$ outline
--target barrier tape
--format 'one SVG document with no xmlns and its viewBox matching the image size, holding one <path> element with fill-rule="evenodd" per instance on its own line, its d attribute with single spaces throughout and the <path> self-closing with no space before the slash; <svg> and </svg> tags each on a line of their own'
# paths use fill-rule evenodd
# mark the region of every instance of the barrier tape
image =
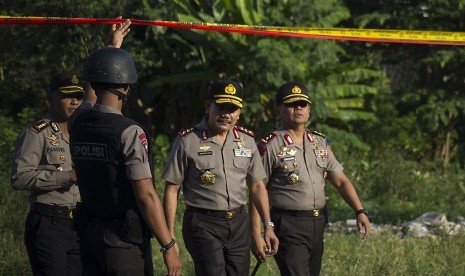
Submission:
<svg viewBox="0 0 465 276">
<path fill-rule="evenodd" d="M 322 28 L 288 27 L 264 26 L 212 23 L 205 23 L 170 21 L 130 19 L 133 25 L 158 26 L 182 29 L 191 29 L 207 31 L 226 32 L 269 36 L 294 37 L 333 40 L 340 40 L 370 42 L 419 44 L 440 45 L 465 45 L 465 32 L 459 32 L 428 31 L 408 30 L 393 30 L 371 29 L 337 28 Z M 122 23 L 126 19 L 85 18 L 43 17 L 0 16 L 0 25 L 56 25 L 79 24 L 111 24 Z"/>
</svg>

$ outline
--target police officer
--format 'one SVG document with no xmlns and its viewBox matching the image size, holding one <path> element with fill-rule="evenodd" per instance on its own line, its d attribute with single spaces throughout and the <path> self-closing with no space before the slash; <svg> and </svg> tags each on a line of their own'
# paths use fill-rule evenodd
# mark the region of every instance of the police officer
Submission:
<svg viewBox="0 0 465 276">
<path fill-rule="evenodd" d="M 11 183 L 15 190 L 29 190 L 30 211 L 27 216 L 25 230 L 25 243 L 32 269 L 33 275 L 80 275 L 81 271 L 78 240 L 72 228 L 75 207 L 80 198 L 69 149 L 69 136 L 67 122 L 70 116 L 82 102 L 83 86 L 79 73 L 75 71 L 69 71 L 53 76 L 46 98 L 49 104 L 48 114 L 42 119 L 36 122 L 19 136 L 13 157 Z"/>
<path fill-rule="evenodd" d="M 183 237 L 187 248 L 194 261 L 196 275 L 248 275 L 250 262 L 249 254 L 250 250 L 250 227 L 249 218 L 245 209 L 247 184 L 252 199 L 255 203 L 263 220 L 268 224 L 272 224 L 270 220 L 268 200 L 264 181 L 265 175 L 253 136 L 252 132 L 236 124 L 240 116 L 243 104 L 242 100 L 243 88 L 236 81 L 218 81 L 211 86 L 208 99 L 204 102 L 206 115 L 201 122 L 192 128 L 180 131 L 172 147 L 169 159 L 162 176 L 166 181 L 164 205 L 169 228 L 173 238 L 178 194 L 181 184 L 186 205 L 183 221 Z M 272 227 L 268 226 L 265 231 L 264 242 L 272 254 L 277 251 L 278 243 Z"/>
<path fill-rule="evenodd" d="M 306 87 L 299 82 L 289 82 L 280 87 L 276 96 L 277 114 L 282 124 L 280 128 L 264 138 L 260 140 L 259 147 L 268 180 L 267 187 L 271 209 L 271 216 L 276 225 L 275 231 L 280 241 L 280 249 L 275 258 L 282 275 L 319 275 L 321 266 L 323 250 L 323 235 L 326 222 L 325 180 L 329 180 L 347 203 L 354 210 L 359 230 L 363 232 L 364 240 L 370 235 L 371 227 L 367 214 L 361 203 L 351 182 L 344 173 L 341 165 L 336 159 L 328 144 L 324 135 L 318 132 L 304 129 L 310 117 L 310 101 Z M 253 230 L 256 236 L 260 231 L 260 224 L 253 215 Z M 259 254 L 264 255 L 259 239 L 255 244 Z"/>
<path fill-rule="evenodd" d="M 166 223 L 162 207 L 152 181 L 152 148 L 147 132 L 136 122 L 122 115 L 121 110 L 129 95 L 130 85 L 137 81 L 137 73 L 133 59 L 124 49 L 107 47 L 91 53 L 85 63 L 84 78 L 89 81 L 97 96 L 96 105 L 85 101 L 70 120 L 71 136 L 71 150 L 83 202 L 78 206 L 78 227 L 81 238 L 81 246 L 83 270 L 85 275 L 149 275 L 153 274 L 150 239 L 152 232 L 159 241 L 169 275 L 180 275 L 180 263 L 178 253 L 174 248 L 175 240 L 171 239 Z"/>
</svg>

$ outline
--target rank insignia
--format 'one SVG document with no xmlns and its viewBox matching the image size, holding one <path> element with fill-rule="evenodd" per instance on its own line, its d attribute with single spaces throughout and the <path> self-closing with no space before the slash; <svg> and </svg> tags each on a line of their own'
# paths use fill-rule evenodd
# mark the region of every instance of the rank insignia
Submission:
<svg viewBox="0 0 465 276">
<path fill-rule="evenodd" d="M 59 144 L 58 136 L 54 135 L 56 134 L 52 134 L 49 136 L 47 136 L 47 138 L 51 145 L 56 146 L 60 145 Z"/>
<path fill-rule="evenodd" d="M 313 130 L 309 131 L 314 134 L 318 135 L 324 138 L 325 138 L 327 137 L 323 134 L 317 131 Z"/>
<path fill-rule="evenodd" d="M 309 133 L 311 132 L 306 132 L 306 135 L 308 139 L 311 143 L 314 143 L 314 139 L 313 136 Z"/>
<path fill-rule="evenodd" d="M 32 125 L 32 127 L 37 133 L 41 131 L 47 127 L 48 125 L 45 120 L 41 120 L 37 122 Z"/>
<path fill-rule="evenodd" d="M 189 129 L 185 129 L 178 131 L 178 135 L 180 136 L 184 136 L 193 131 L 194 129 L 195 128 L 191 128 Z"/>
<path fill-rule="evenodd" d="M 299 180 L 299 176 L 297 174 L 293 173 L 291 173 L 287 178 L 289 183 L 292 184 L 298 183 L 296 182 Z"/>
<path fill-rule="evenodd" d="M 233 134 L 235 139 L 240 139 L 239 133 L 238 132 L 236 128 L 233 128 Z"/>
<path fill-rule="evenodd" d="M 289 134 L 285 134 L 284 137 L 284 138 L 287 142 L 287 143 L 291 145 L 292 144 L 294 143 L 292 138 Z"/>
<path fill-rule="evenodd" d="M 272 139 L 277 136 L 274 132 L 270 134 L 264 138 L 260 140 L 261 143 L 266 144 Z"/>
<path fill-rule="evenodd" d="M 208 140 L 208 135 L 207 130 L 203 129 L 202 129 L 201 133 L 202 141 Z"/>
<path fill-rule="evenodd" d="M 205 171 L 201 176 L 201 180 L 204 185 L 213 185 L 215 182 L 215 175 L 209 171 Z"/>
<path fill-rule="evenodd" d="M 236 129 L 252 137 L 254 137 L 254 132 L 244 127 L 240 126 L 235 126 L 235 130 Z"/>
</svg>

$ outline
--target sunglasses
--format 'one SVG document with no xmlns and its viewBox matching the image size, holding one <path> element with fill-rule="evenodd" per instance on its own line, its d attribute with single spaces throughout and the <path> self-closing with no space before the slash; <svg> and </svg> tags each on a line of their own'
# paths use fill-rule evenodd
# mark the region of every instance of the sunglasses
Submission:
<svg viewBox="0 0 465 276">
<path fill-rule="evenodd" d="M 304 108 L 308 106 L 309 105 L 308 102 L 302 101 L 298 101 L 296 102 L 289 103 L 283 104 L 288 108 L 298 108 L 296 107 Z"/>
</svg>

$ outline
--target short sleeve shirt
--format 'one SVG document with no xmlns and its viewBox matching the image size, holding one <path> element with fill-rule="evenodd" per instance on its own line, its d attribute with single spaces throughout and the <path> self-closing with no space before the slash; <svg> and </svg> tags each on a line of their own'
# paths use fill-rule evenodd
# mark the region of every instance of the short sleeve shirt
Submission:
<svg viewBox="0 0 465 276">
<path fill-rule="evenodd" d="M 58 124 L 53 121 L 49 113 L 43 120 L 38 121 L 20 135 L 17 141 L 12 164 L 12 172 L 11 181 L 12 185 L 15 189 L 26 190 L 30 191 L 29 201 L 33 203 L 37 202 L 45 204 L 64 206 L 75 206 L 78 201 L 80 201 L 80 196 L 78 188 L 75 184 L 70 182 L 70 175 L 69 173 L 72 169 L 72 162 L 69 145 L 69 140 L 60 129 Z"/>
<path fill-rule="evenodd" d="M 211 137 L 206 120 L 204 120 L 194 128 L 180 133 L 173 144 L 168 162 L 162 174 L 162 178 L 171 183 L 183 186 L 183 194 L 187 206 L 213 210 L 225 211 L 234 209 L 246 204 L 246 197 L 247 183 L 252 183 L 265 179 L 265 174 L 255 142 L 250 132 L 243 128 L 236 126 L 229 131 L 224 144 L 219 144 L 215 136 Z"/>
<path fill-rule="evenodd" d="M 259 148 L 262 155 L 262 159 L 267 177 L 267 188 L 271 207 L 287 210 L 307 210 L 323 208 L 326 203 L 325 193 L 324 189 L 325 185 L 325 178 L 328 173 L 334 176 L 338 175 L 343 169 L 341 165 L 336 159 L 329 146 L 325 137 L 318 133 L 313 131 L 306 130 L 304 140 L 303 147 L 294 143 L 293 138 L 287 130 L 283 129 L 274 132 L 260 141 Z"/>
<path fill-rule="evenodd" d="M 121 135 L 122 153 L 124 157 L 124 162 L 126 166 L 126 172 L 127 176 L 130 181 L 148 179 L 152 178 L 152 173 L 150 167 L 147 144 L 147 137 L 144 130 L 139 125 L 131 125 L 123 131 Z M 96 104 L 94 106 L 90 101 L 86 101 L 78 108 L 68 122 L 71 128 L 74 123 L 74 116 L 87 111 L 90 109 L 94 109 L 100 112 L 119 114 L 123 114 L 118 110 L 108 106 Z"/>
</svg>

